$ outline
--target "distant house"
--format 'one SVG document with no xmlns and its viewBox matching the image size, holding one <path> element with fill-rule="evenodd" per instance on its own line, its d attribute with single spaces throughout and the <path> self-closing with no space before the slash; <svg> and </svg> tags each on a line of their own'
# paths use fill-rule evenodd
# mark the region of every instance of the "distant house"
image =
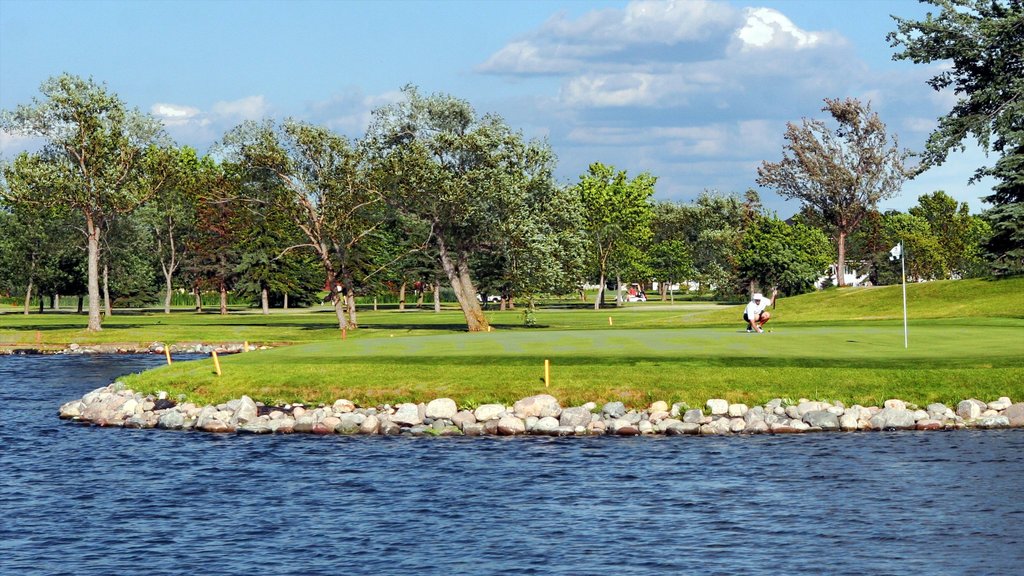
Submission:
<svg viewBox="0 0 1024 576">
<path fill-rule="evenodd" d="M 854 286 L 871 285 L 869 278 L 869 273 L 865 272 L 862 274 L 859 270 L 863 270 L 871 266 L 866 262 L 858 262 L 852 263 L 856 268 L 851 268 L 851 263 L 847 262 L 844 268 L 844 273 L 843 277 L 845 286 Z M 838 280 L 836 272 L 837 264 L 831 264 L 827 275 L 819 277 L 815 284 L 816 289 L 822 289 L 829 286 L 838 285 Z"/>
</svg>

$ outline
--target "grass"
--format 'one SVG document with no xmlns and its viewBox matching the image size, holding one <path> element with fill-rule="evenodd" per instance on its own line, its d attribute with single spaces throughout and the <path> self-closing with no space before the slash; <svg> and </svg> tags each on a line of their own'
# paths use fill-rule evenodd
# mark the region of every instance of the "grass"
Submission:
<svg viewBox="0 0 1024 576">
<path fill-rule="evenodd" d="M 483 334 L 467 334 L 457 309 L 442 312 L 385 310 L 360 314 L 361 327 L 342 342 L 331 311 L 295 311 L 264 316 L 252 313 L 229 315 L 179 313 L 111 317 L 98 337 L 108 342 L 243 341 L 292 345 L 286 347 L 221 358 L 223 376 L 214 376 L 211 360 L 179 363 L 126 378 L 130 387 L 144 391 L 166 390 L 198 402 L 219 402 L 246 394 L 268 403 L 300 402 L 317 403 L 347 398 L 363 405 L 452 397 L 463 408 L 490 402 L 507 402 L 546 391 L 567 404 L 619 400 L 640 407 L 656 399 L 699 406 L 712 396 L 754 405 L 774 397 L 819 399 L 876 405 L 895 396 L 922 405 L 936 401 L 950 403 L 969 397 L 1024 399 L 1024 315 L 1013 304 L 1024 291 L 1024 278 L 995 282 L 977 280 L 908 285 L 910 308 L 910 349 L 903 349 L 900 287 L 831 290 L 780 300 L 768 335 L 746 334 L 737 320 L 742 307 L 700 303 L 662 304 L 655 302 L 607 311 L 564 307 L 538 311 L 539 329 L 525 329 L 518 311 L 487 313 L 496 331 Z M 30 316 L 0 315 L 0 339 L 40 332 L 47 341 L 89 341 L 92 337 L 73 325 L 84 318 L 56 315 Z M 552 360 L 552 383 L 544 388 L 543 359 Z"/>
</svg>

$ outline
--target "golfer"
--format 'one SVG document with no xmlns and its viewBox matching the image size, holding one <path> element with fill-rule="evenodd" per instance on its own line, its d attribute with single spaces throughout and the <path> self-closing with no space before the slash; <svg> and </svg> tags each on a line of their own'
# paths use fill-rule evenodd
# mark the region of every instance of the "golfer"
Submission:
<svg viewBox="0 0 1024 576">
<path fill-rule="evenodd" d="M 771 299 L 766 298 L 760 293 L 755 293 L 745 309 L 743 318 L 747 325 L 746 332 L 752 332 L 763 333 L 762 326 L 771 319 L 770 313 L 765 309 L 773 303 L 777 294 L 777 290 L 773 290 Z"/>
</svg>

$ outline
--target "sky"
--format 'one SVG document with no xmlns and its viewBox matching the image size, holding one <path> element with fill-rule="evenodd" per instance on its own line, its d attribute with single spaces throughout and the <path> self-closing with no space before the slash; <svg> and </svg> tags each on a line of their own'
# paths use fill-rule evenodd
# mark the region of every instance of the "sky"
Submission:
<svg viewBox="0 0 1024 576">
<path fill-rule="evenodd" d="M 687 0 L 680 1 L 538 0 L 501 1 L 179 0 L 94 1 L 0 0 L 0 109 L 9 110 L 38 98 L 42 81 L 65 72 L 101 81 L 130 106 L 159 118 L 176 142 L 205 152 L 232 127 L 245 120 L 296 118 L 323 125 L 352 139 L 362 137 L 373 109 L 397 101 L 402 86 L 416 84 L 422 93 L 447 93 L 470 102 L 479 114 L 496 113 L 527 137 L 545 139 L 559 159 L 556 177 L 563 184 L 575 183 L 593 161 L 609 164 L 632 175 L 647 172 L 657 177 L 655 199 L 690 202 L 704 191 L 739 194 L 756 188 L 765 206 L 785 219 L 800 205 L 756 184 L 758 164 L 781 160 L 786 123 L 824 117 L 822 99 L 852 97 L 869 102 L 903 147 L 919 151 L 939 118 L 953 106 L 955 94 L 933 91 L 925 82 L 943 66 L 894 61 L 885 35 L 896 28 L 890 15 L 918 19 L 933 7 L 910 0 Z M 993 181 L 967 185 L 974 170 L 995 160 L 974 146 L 905 184 L 898 197 L 882 202 L 881 209 L 907 210 L 922 195 L 941 189 L 979 213 Z M 0 159 L 39 146 L 35 140 L 0 132 Z"/>
</svg>

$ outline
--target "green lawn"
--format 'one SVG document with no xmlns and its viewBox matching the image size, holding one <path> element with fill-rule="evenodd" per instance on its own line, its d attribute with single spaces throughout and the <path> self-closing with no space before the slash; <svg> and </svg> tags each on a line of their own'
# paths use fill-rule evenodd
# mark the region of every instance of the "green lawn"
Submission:
<svg viewBox="0 0 1024 576">
<path fill-rule="evenodd" d="M 909 286 L 910 348 L 904 350 L 900 287 L 831 290 L 779 300 L 769 334 L 746 334 L 737 319 L 743 307 L 702 303 L 634 304 L 621 309 L 596 311 L 569 305 L 537 311 L 538 328 L 523 328 L 520 311 L 489 312 L 493 333 L 465 334 L 461 312 L 380 310 L 360 313 L 361 327 L 342 342 L 331 311 L 293 311 L 265 316 L 251 312 L 227 315 L 185 313 L 114 315 L 99 336 L 83 333 L 84 318 L 73 315 L 0 315 L 0 343 L 40 334 L 46 342 L 248 342 L 292 345 L 247 354 L 221 357 L 223 376 L 213 375 L 212 361 L 183 362 L 127 378 L 130 387 L 144 391 L 166 390 L 199 402 L 217 402 L 247 394 L 266 403 L 301 402 L 316 403 L 346 398 L 363 405 L 452 397 L 464 408 L 488 402 L 510 402 L 525 396 L 548 391 L 566 404 L 620 400 L 637 407 L 657 399 L 700 406 L 712 396 L 755 405 L 774 397 L 836 400 L 873 405 L 895 396 L 922 405 L 934 401 L 950 403 L 969 397 L 1024 399 L 1024 313 L 1011 306 L 1024 291 L 1024 278 L 997 282 L 975 281 L 939 282 Z M 551 360 L 551 386 L 543 386 L 543 360 Z"/>
</svg>

